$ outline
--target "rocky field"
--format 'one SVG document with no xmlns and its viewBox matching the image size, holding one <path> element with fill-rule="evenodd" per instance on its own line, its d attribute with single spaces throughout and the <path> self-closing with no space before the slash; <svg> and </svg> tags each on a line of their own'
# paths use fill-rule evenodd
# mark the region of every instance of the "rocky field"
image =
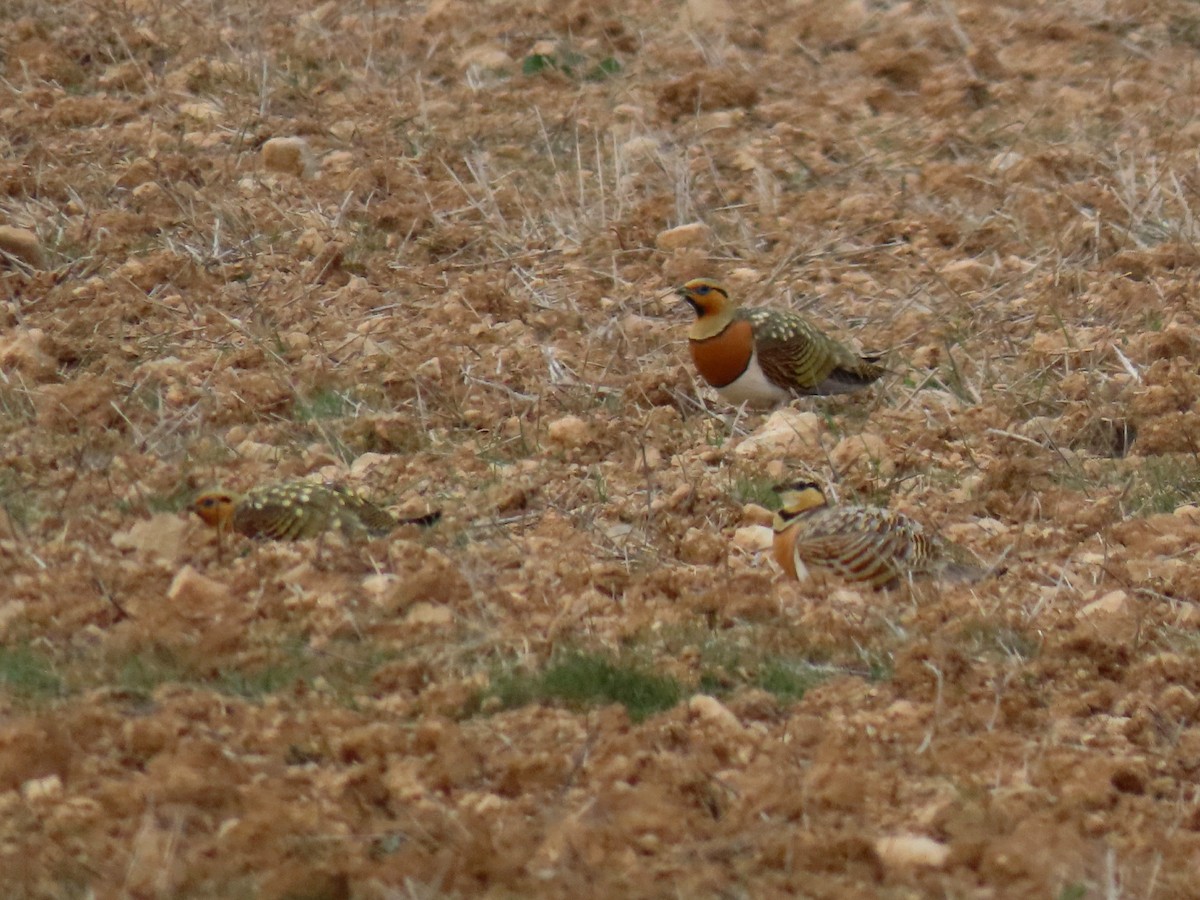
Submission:
<svg viewBox="0 0 1200 900">
<path fill-rule="evenodd" d="M 766 0 L 216 2 L 212 0 L 8 0 L 0 6 L 0 895 L 9 898 L 260 898 L 300 900 L 497 897 L 1182 898 L 1200 896 L 1200 405 L 1200 227 L 1200 7 L 1190 1 Z M 792 306 L 860 349 L 886 351 L 891 375 L 863 393 L 760 412 L 729 409 L 693 373 L 684 338 L 691 315 L 670 289 L 696 274 L 720 277 L 747 303 Z M 786 583 L 761 549 L 776 482 L 795 475 L 825 481 L 838 500 L 900 509 L 972 550 L 997 570 L 980 584 L 921 583 L 880 594 L 833 582 Z M 442 521 L 366 541 L 217 542 L 188 506 L 204 487 L 247 488 L 289 479 L 341 481 L 405 516 L 441 509 Z"/>
</svg>

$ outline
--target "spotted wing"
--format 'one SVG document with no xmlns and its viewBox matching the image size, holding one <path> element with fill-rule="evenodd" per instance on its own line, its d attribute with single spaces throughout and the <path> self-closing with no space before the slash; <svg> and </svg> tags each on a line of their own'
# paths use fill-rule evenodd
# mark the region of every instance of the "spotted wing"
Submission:
<svg viewBox="0 0 1200 900">
<path fill-rule="evenodd" d="M 364 533 L 374 536 L 385 535 L 395 528 L 398 522 L 390 513 L 370 501 L 356 491 L 339 485 L 328 484 L 323 487 L 328 491 L 331 499 L 331 527 L 337 527 L 348 535 L 358 535 Z"/>
<path fill-rule="evenodd" d="M 233 528 L 246 536 L 282 540 L 299 540 L 316 536 L 328 528 L 331 497 L 321 485 L 302 483 L 288 483 L 260 488 L 248 492 L 237 505 L 233 520 Z"/>
<path fill-rule="evenodd" d="M 799 394 L 830 394 L 850 392 L 861 388 L 881 377 L 886 370 L 875 357 L 861 357 L 826 335 L 794 311 L 758 308 L 738 311 L 751 322 L 754 329 L 759 364 L 768 379 Z"/>
</svg>

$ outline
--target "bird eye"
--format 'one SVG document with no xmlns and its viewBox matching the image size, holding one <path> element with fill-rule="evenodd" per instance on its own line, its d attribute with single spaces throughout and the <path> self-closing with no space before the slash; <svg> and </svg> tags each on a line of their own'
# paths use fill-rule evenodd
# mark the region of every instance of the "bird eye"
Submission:
<svg viewBox="0 0 1200 900">
<path fill-rule="evenodd" d="M 705 295 L 710 292 L 710 287 L 707 285 L 701 285 L 694 288 L 694 293 L 698 295 Z"/>
<path fill-rule="evenodd" d="M 202 498 L 199 502 L 200 507 L 211 507 L 215 502 L 213 498 Z"/>
</svg>

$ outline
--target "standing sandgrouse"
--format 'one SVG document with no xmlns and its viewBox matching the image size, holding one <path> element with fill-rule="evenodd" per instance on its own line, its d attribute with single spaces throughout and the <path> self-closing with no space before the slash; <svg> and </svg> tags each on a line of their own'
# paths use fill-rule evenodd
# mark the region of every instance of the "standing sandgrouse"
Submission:
<svg viewBox="0 0 1200 900">
<path fill-rule="evenodd" d="M 688 334 L 692 358 L 702 377 L 729 403 L 767 406 L 784 402 L 796 396 L 847 393 L 863 388 L 887 372 L 876 356 L 860 356 L 830 338 L 797 313 L 789 310 L 739 307 L 718 282 L 698 277 L 677 288 L 677 292 L 698 315 Z"/>
<path fill-rule="evenodd" d="M 983 569 L 967 561 L 973 556 L 963 548 L 943 539 L 903 514 L 885 509 L 855 506 L 830 507 L 820 486 L 810 482 L 797 482 L 777 486 L 783 505 L 774 520 L 774 558 L 787 576 L 803 581 L 809 577 L 809 568 L 829 570 L 846 581 L 866 584 L 874 588 L 891 587 L 910 577 L 928 576 L 951 580 L 977 580 L 985 574 Z"/>
<path fill-rule="evenodd" d="M 440 511 L 416 518 L 398 519 L 352 490 L 332 483 L 289 482 L 253 489 L 242 495 L 220 489 L 206 491 L 195 499 L 192 508 L 205 523 L 217 529 L 219 543 L 226 532 L 235 531 L 248 537 L 284 540 L 300 540 L 317 537 L 335 528 L 350 538 L 385 535 L 400 524 L 431 525 L 440 518 Z"/>
</svg>

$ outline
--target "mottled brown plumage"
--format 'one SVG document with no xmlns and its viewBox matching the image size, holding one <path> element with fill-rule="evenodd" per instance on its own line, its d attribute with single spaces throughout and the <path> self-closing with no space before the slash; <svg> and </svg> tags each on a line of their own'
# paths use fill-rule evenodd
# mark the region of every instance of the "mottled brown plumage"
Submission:
<svg viewBox="0 0 1200 900">
<path fill-rule="evenodd" d="M 880 508 L 853 506 L 831 507 L 820 487 L 810 482 L 798 482 L 778 486 L 783 504 L 774 521 L 774 557 L 788 577 L 803 580 L 808 578 L 810 568 L 827 570 L 844 580 L 877 588 L 894 586 L 902 580 L 924 576 L 952 580 L 976 580 L 986 574 L 969 552 L 931 532 L 904 514 Z"/>
<path fill-rule="evenodd" d="M 217 529 L 219 535 L 232 531 L 254 538 L 298 540 L 316 537 L 335 529 L 352 538 L 384 536 L 400 524 L 432 525 L 440 516 L 440 512 L 410 519 L 398 519 L 352 490 L 335 484 L 304 482 L 289 482 L 252 489 L 242 495 L 220 489 L 207 491 L 197 496 L 192 508 L 203 521 Z"/>
<path fill-rule="evenodd" d="M 881 377 L 887 371 L 874 356 L 860 356 L 823 333 L 802 316 L 791 310 L 739 307 L 718 282 L 699 277 L 687 282 L 676 291 L 698 315 L 688 334 L 691 353 L 700 375 L 729 403 L 766 406 L 784 402 L 796 396 L 845 393 L 860 389 Z"/>
</svg>

